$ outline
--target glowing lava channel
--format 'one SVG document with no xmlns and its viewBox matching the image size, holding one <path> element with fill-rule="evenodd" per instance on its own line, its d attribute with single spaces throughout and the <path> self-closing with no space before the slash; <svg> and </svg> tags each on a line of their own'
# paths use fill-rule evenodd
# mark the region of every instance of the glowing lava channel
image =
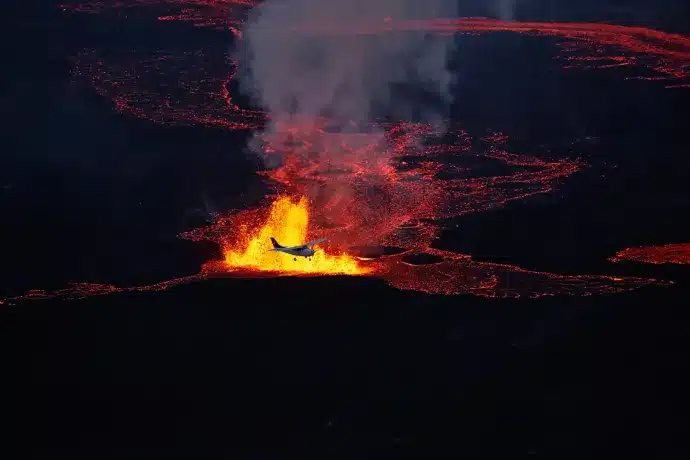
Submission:
<svg viewBox="0 0 690 460">
<path fill-rule="evenodd" d="M 286 196 L 281 196 L 272 203 L 266 221 L 257 229 L 244 226 L 239 231 L 238 237 L 232 246 L 224 248 L 225 262 L 229 270 L 242 269 L 295 274 L 344 275 L 355 275 L 368 273 L 354 258 L 346 254 L 331 255 L 322 249 L 317 251 L 311 258 L 297 257 L 280 252 L 273 252 L 270 238 L 273 237 L 284 246 L 296 246 L 316 238 L 308 237 L 309 217 L 309 201 L 304 197 L 294 200 Z"/>
</svg>

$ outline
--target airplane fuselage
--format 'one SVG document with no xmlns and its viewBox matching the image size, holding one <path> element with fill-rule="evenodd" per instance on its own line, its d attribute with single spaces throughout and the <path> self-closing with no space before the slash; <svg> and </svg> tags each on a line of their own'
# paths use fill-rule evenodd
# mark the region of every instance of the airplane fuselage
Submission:
<svg viewBox="0 0 690 460">
<path fill-rule="evenodd" d="M 282 252 L 294 256 L 295 261 L 297 256 L 311 259 L 311 258 L 316 252 L 313 246 L 322 242 L 326 241 L 326 238 L 311 241 L 302 245 L 286 247 L 279 244 L 275 239 L 276 238 L 270 237 L 273 248 L 271 251 Z"/>
<path fill-rule="evenodd" d="M 300 249 L 281 248 L 277 248 L 273 250 L 280 252 L 286 253 L 295 256 L 306 257 L 310 257 L 314 255 L 316 251 L 312 248 L 309 247 Z"/>
</svg>

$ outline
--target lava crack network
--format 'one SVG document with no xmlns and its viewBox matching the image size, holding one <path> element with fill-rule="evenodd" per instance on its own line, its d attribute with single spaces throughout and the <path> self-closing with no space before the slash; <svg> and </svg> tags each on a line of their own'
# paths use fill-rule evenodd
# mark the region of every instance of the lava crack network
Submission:
<svg viewBox="0 0 690 460">
<path fill-rule="evenodd" d="M 366 132 L 345 134 L 330 131 L 327 120 L 305 120 L 282 126 L 272 137 L 264 139 L 266 152 L 280 156 L 282 167 L 262 172 L 273 190 L 265 205 L 222 217 L 213 225 L 181 234 L 184 239 L 213 241 L 223 249 L 224 259 L 207 263 L 200 274 L 148 286 L 124 289 L 109 285 L 81 283 L 53 293 L 36 290 L 18 298 L 79 297 L 125 291 L 159 290 L 183 283 L 215 276 L 300 275 L 339 274 L 377 276 L 396 288 L 443 294 L 469 293 L 490 297 L 615 293 L 661 282 L 649 279 L 586 275 L 568 276 L 524 270 L 515 266 L 477 262 L 469 256 L 431 248 L 444 219 L 497 208 L 508 202 L 551 191 L 559 181 L 582 168 L 581 161 L 511 153 L 504 148 L 506 135 L 491 132 L 477 139 L 457 126 L 442 135 L 426 124 L 404 122 L 372 125 Z M 259 130 L 270 115 L 259 111 L 240 108 L 229 95 L 236 64 L 228 58 L 226 48 L 209 46 L 191 50 L 104 52 L 90 48 L 74 58 L 74 76 L 92 85 L 99 94 L 112 100 L 117 111 L 159 123 L 212 125 L 232 130 Z M 473 34 L 505 32 L 565 38 L 558 48 L 565 67 L 636 67 L 638 74 L 632 78 L 667 81 L 666 87 L 687 87 L 690 74 L 690 37 L 637 27 L 602 24 L 542 22 L 514 22 L 471 18 L 410 21 L 384 17 L 379 21 L 354 24 L 311 24 L 295 28 L 299 34 L 377 34 L 411 30 Z M 159 22 L 177 21 L 226 31 L 241 39 L 239 28 L 248 11 L 256 2 L 245 0 L 127 0 L 62 5 L 61 9 L 79 13 L 110 14 L 125 20 L 135 14 Z M 325 235 L 330 239 L 309 261 L 267 251 L 271 235 L 288 245 Z M 620 252 L 618 258 L 642 259 L 653 250 Z M 679 252 L 687 257 L 686 245 Z"/>
<path fill-rule="evenodd" d="M 234 74 L 234 63 L 226 56 L 227 48 L 223 46 L 182 51 L 176 50 L 159 50 L 149 53 L 139 50 L 114 55 L 95 50 L 86 50 L 75 58 L 74 74 L 90 82 L 100 94 L 111 99 L 119 111 L 160 123 L 216 125 L 231 129 L 256 129 L 264 122 L 265 115 L 255 111 L 240 109 L 229 97 L 228 86 Z M 453 33 L 476 34 L 507 32 L 540 36 L 562 37 L 567 40 L 560 43 L 558 58 L 564 61 L 564 68 L 599 68 L 626 67 L 635 68 L 637 74 L 628 78 L 665 81 L 668 88 L 690 88 L 690 37 L 645 28 L 597 23 L 538 22 L 520 22 L 475 18 L 397 21 L 393 18 L 383 18 L 379 21 L 366 24 L 309 24 L 296 29 L 307 34 L 373 34 L 420 30 L 446 34 Z M 249 8 L 258 3 L 250 0 L 125 0 L 116 2 L 91 2 L 61 5 L 62 9 L 81 13 L 102 14 L 126 10 L 128 17 L 135 11 L 152 20 L 190 23 L 197 27 L 210 27 L 227 31 L 241 40 L 240 26 Z"/>
</svg>

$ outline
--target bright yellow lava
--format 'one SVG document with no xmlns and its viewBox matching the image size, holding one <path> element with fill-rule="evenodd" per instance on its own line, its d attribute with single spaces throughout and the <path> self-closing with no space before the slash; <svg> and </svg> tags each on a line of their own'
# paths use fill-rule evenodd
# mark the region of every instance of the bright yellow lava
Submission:
<svg viewBox="0 0 690 460">
<path fill-rule="evenodd" d="M 343 274 L 352 275 L 363 274 L 367 272 L 354 258 L 346 254 L 330 255 L 317 245 L 315 254 L 309 260 L 304 257 L 297 257 L 279 252 L 272 252 L 271 236 L 284 246 L 296 246 L 309 241 L 307 233 L 309 218 L 308 200 L 303 197 L 296 201 L 286 196 L 280 196 L 272 205 L 267 219 L 259 229 L 259 222 L 253 229 L 248 226 L 241 231 L 235 248 L 225 248 L 225 262 L 231 268 L 245 268 L 263 271 L 311 274 Z"/>
</svg>

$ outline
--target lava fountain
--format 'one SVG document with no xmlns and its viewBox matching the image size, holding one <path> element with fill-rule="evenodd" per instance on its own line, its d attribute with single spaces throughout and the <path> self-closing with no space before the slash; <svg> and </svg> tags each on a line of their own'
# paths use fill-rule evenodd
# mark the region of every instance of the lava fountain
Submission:
<svg viewBox="0 0 690 460">
<path fill-rule="evenodd" d="M 251 227 L 252 223 L 256 225 L 256 220 L 240 224 L 236 238 L 231 242 L 226 242 L 224 246 L 224 260 L 228 270 L 233 271 L 243 270 L 291 274 L 348 275 L 366 274 L 368 270 L 363 267 L 352 257 L 344 253 L 335 254 L 324 250 L 317 251 L 310 260 L 302 257 L 296 258 L 287 254 L 271 251 L 270 237 L 274 237 L 285 246 L 299 245 L 316 238 L 309 236 L 309 201 L 304 197 L 294 199 L 288 196 L 280 196 L 271 205 L 266 218 L 262 225 Z"/>
</svg>

